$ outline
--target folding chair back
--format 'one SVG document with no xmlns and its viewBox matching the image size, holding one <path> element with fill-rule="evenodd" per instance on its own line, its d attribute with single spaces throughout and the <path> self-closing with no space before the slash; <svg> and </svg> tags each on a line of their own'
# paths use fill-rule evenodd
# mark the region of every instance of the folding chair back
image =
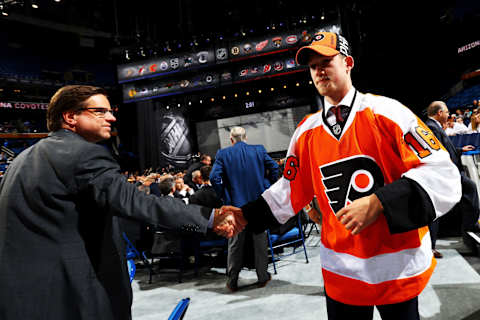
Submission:
<svg viewBox="0 0 480 320">
<path fill-rule="evenodd" d="M 297 217 L 292 217 L 292 219 L 296 219 L 296 223 L 295 226 L 285 233 L 280 235 L 271 233 L 270 230 L 267 230 L 269 248 L 271 253 L 273 266 L 274 268 L 274 273 L 277 274 L 276 265 L 276 261 L 278 261 L 285 257 L 295 254 L 296 247 L 300 244 L 302 245 L 306 260 L 306 263 L 309 263 L 305 244 L 305 240 L 303 230 L 300 213 L 295 216 Z M 294 245 L 292 253 L 288 254 L 275 254 L 274 249 L 282 247 L 289 246 L 290 245 Z"/>
</svg>

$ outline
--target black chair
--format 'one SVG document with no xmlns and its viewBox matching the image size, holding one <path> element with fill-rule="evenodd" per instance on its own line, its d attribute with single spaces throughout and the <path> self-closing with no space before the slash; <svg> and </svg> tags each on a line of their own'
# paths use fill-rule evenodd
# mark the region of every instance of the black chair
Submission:
<svg viewBox="0 0 480 320">
<path fill-rule="evenodd" d="M 309 263 L 305 243 L 304 232 L 301 219 L 301 214 L 299 213 L 289 221 L 285 224 L 289 225 L 289 222 L 295 222 L 292 227 L 287 231 L 280 234 L 274 233 L 267 229 L 269 247 L 270 249 L 274 271 L 277 275 L 276 262 L 288 256 L 295 254 L 298 246 L 302 245 L 306 260 L 306 263 Z M 275 253 L 275 249 L 286 247 L 287 246 L 294 246 L 291 254 L 285 254 Z"/>
<path fill-rule="evenodd" d="M 182 282 L 182 275 L 185 269 L 184 262 L 184 240 L 182 235 L 173 232 L 156 230 L 154 234 L 153 245 L 148 255 L 150 256 L 150 264 L 157 267 L 155 271 L 152 269 L 150 273 L 150 282 L 153 274 L 163 272 L 167 272 L 172 269 L 178 271 L 178 283 Z"/>
</svg>

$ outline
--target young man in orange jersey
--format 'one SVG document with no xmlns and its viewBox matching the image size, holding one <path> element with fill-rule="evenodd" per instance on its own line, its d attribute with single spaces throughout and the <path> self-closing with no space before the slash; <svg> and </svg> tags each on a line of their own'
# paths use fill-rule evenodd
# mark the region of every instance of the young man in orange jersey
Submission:
<svg viewBox="0 0 480 320">
<path fill-rule="evenodd" d="M 307 116 L 298 126 L 290 143 L 283 177 L 262 194 L 260 198 L 241 207 L 250 229 L 257 232 L 286 221 L 312 200 L 316 195 L 322 215 L 321 259 L 329 319 L 372 319 L 375 305 L 384 319 L 419 319 L 417 298 L 428 282 L 436 263 L 432 253 L 427 224 L 451 209 L 461 197 L 460 175 L 444 148 L 428 128 L 407 108 L 397 101 L 389 98 L 359 92 L 352 86 L 351 73 L 354 63 L 348 43 L 341 35 L 320 31 L 311 45 L 300 48 L 296 57 L 298 64 L 308 64 L 312 79 L 318 91 L 324 98 L 324 108 L 315 114 Z"/>
</svg>

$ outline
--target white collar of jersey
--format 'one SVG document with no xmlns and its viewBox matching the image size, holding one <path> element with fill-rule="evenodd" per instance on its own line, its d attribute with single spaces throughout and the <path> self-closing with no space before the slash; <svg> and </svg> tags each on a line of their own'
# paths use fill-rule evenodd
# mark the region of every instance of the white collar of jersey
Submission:
<svg viewBox="0 0 480 320">
<path fill-rule="evenodd" d="M 354 97 L 354 96 L 356 89 L 352 86 L 351 88 L 338 105 L 343 105 L 350 106 Z M 325 114 L 326 116 L 328 112 L 331 107 L 335 106 L 328 102 L 327 99 L 324 99 L 324 106 Z"/>
</svg>

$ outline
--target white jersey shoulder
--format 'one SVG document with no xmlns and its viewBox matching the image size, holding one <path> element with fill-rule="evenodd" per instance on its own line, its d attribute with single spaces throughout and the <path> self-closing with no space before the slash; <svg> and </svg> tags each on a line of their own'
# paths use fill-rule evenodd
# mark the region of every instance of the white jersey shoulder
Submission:
<svg viewBox="0 0 480 320">
<path fill-rule="evenodd" d="M 418 122 L 416 115 L 407 107 L 401 103 L 397 100 L 388 97 L 370 94 L 365 94 L 360 109 L 370 108 L 375 115 L 380 115 L 385 117 L 394 122 L 401 128 L 403 132 L 407 132 L 412 126 L 416 126 Z"/>
</svg>

